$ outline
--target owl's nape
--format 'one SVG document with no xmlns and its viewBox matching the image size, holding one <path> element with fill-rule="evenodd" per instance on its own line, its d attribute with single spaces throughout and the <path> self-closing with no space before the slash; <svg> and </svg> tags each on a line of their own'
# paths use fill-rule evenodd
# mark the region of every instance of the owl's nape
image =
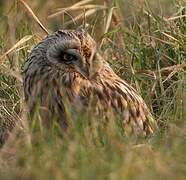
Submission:
<svg viewBox="0 0 186 180">
<path fill-rule="evenodd" d="M 26 102 L 30 111 L 32 111 L 37 103 L 39 98 L 40 105 L 42 109 L 46 109 L 45 113 L 41 113 L 41 118 L 45 120 L 42 122 L 50 121 L 54 116 L 58 121 L 59 123 L 67 125 L 68 120 L 66 118 L 65 99 L 67 98 L 75 109 L 75 106 L 84 105 L 84 99 L 87 103 L 90 98 L 95 98 L 99 106 L 100 110 L 107 108 L 111 108 L 120 115 L 124 128 L 131 127 L 133 133 L 141 132 L 147 134 L 153 134 L 156 128 L 156 123 L 142 98 L 139 95 L 134 88 L 133 88 L 114 73 L 110 66 L 98 52 L 96 52 L 96 43 L 86 31 L 66 30 L 64 31 L 59 31 L 47 37 L 32 50 L 24 66 L 23 73 L 23 83 Z"/>
</svg>

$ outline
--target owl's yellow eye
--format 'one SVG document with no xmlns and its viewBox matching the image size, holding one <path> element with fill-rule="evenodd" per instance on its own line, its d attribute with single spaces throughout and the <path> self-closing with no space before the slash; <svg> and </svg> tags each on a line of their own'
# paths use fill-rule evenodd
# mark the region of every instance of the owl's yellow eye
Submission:
<svg viewBox="0 0 186 180">
<path fill-rule="evenodd" d="M 66 61 L 73 61 L 77 59 L 75 56 L 67 53 L 66 52 L 63 56 L 63 59 Z"/>
</svg>

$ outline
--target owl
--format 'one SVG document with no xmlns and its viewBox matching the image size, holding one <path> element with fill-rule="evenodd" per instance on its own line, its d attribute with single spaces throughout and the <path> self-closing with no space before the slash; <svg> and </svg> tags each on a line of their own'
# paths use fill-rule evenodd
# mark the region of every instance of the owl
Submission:
<svg viewBox="0 0 186 180">
<path fill-rule="evenodd" d="M 112 109 L 119 115 L 124 129 L 128 129 L 130 127 L 132 133 L 136 134 L 141 133 L 146 135 L 153 134 L 157 128 L 156 122 L 153 118 L 143 99 L 134 88 L 116 74 L 112 69 L 109 64 L 101 55 L 93 38 L 84 30 L 60 30 L 48 36 L 41 42 L 35 46 L 29 55 L 24 65 L 22 74 L 25 99 L 29 112 L 32 113 L 39 107 L 39 114 L 43 125 L 47 128 L 49 128 L 55 119 L 63 129 L 68 129 L 68 121 L 66 113 L 66 99 L 72 104 L 80 104 L 84 105 L 91 98 L 95 99 L 98 109 Z"/>
</svg>

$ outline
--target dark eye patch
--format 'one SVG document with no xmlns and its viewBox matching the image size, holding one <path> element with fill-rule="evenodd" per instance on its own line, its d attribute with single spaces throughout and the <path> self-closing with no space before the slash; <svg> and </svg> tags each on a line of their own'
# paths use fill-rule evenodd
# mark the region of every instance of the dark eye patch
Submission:
<svg viewBox="0 0 186 180">
<path fill-rule="evenodd" d="M 74 55 L 68 53 L 64 53 L 63 56 L 64 61 L 76 61 L 77 59 L 78 58 Z"/>
<path fill-rule="evenodd" d="M 58 62 L 70 63 L 77 60 L 79 58 L 75 57 L 77 56 L 72 54 L 62 51 L 57 55 L 56 59 L 57 57 Z"/>
</svg>

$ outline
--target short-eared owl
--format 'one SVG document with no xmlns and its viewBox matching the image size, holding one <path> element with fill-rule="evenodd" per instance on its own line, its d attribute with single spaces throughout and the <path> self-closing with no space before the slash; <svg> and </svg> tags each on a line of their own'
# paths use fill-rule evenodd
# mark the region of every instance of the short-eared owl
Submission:
<svg viewBox="0 0 186 180">
<path fill-rule="evenodd" d="M 96 43 L 87 32 L 80 30 L 61 30 L 47 37 L 32 50 L 24 66 L 22 76 L 23 74 L 23 82 L 25 97 L 29 110 L 33 111 L 38 104 L 42 110 L 40 114 L 45 126 L 49 126 L 53 119 L 57 119 L 60 125 L 66 128 L 68 126 L 66 118 L 66 112 L 63 98 L 66 97 L 72 103 L 78 99 L 80 102 L 84 98 L 94 97 L 101 106 L 110 107 L 120 114 L 124 128 L 130 126 L 132 132 L 136 133 L 141 132 L 147 135 L 153 133 L 156 128 L 156 124 L 145 103 L 135 89 L 115 74 L 109 65 L 97 51 Z"/>
</svg>

